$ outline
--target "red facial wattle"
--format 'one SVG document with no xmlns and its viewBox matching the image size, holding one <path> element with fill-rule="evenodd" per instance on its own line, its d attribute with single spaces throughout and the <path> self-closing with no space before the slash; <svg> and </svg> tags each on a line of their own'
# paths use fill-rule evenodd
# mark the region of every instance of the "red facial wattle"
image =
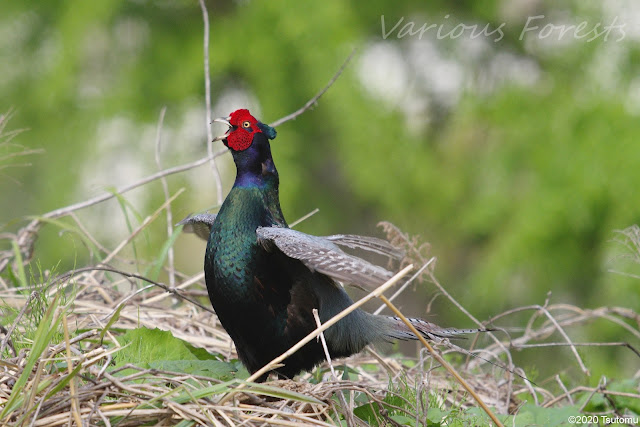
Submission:
<svg viewBox="0 0 640 427">
<path fill-rule="evenodd" d="M 242 151 L 248 148 L 252 143 L 254 134 L 261 132 L 256 119 L 245 109 L 235 110 L 230 116 L 229 122 L 235 129 L 226 137 L 228 147 L 236 151 Z"/>
<path fill-rule="evenodd" d="M 213 139 L 213 141 L 223 141 L 225 145 L 233 151 L 243 151 L 250 147 L 254 141 L 255 135 L 259 133 L 263 135 L 269 140 L 275 139 L 277 134 L 276 130 L 272 127 L 259 121 L 251 115 L 249 111 L 245 109 L 240 109 L 235 111 L 228 117 L 215 118 L 214 122 L 226 124 L 229 128 L 226 133 Z"/>
<path fill-rule="evenodd" d="M 250 133 L 243 129 L 235 129 L 227 138 L 227 146 L 235 151 L 242 151 L 248 148 L 252 144 L 253 138 L 253 133 Z"/>
</svg>

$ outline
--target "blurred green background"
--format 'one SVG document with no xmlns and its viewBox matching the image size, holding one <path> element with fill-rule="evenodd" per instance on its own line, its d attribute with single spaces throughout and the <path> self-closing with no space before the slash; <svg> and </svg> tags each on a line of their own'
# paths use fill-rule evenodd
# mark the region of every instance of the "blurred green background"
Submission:
<svg viewBox="0 0 640 427">
<path fill-rule="evenodd" d="M 376 233 L 375 223 L 385 219 L 431 243 L 440 281 L 473 314 L 483 319 L 518 306 L 543 303 L 550 290 L 552 303 L 570 303 L 586 308 L 618 305 L 637 310 L 640 304 L 639 279 L 611 273 L 610 268 L 637 275 L 638 267 L 620 256 L 624 251 L 613 232 L 639 222 L 640 144 L 640 4 L 632 1 L 587 1 L 489 0 L 474 2 L 374 1 L 266 2 L 244 1 L 207 1 L 211 23 L 211 75 L 214 118 L 245 106 L 266 123 L 295 111 L 324 86 L 353 48 L 359 49 L 348 69 L 313 110 L 281 126 L 272 148 L 280 172 L 282 208 L 290 222 L 318 207 L 321 211 L 298 228 L 311 234 Z M 12 111 L 7 130 L 26 129 L 0 146 L 0 225 L 5 232 L 18 230 L 24 216 L 40 214 L 136 181 L 158 170 L 154 157 L 156 129 L 161 108 L 167 107 L 161 150 L 162 168 L 201 158 L 206 153 L 202 16 L 197 0 L 149 1 L 100 0 L 96 1 L 0 2 L 0 112 Z M 172 206 L 176 222 L 189 213 L 216 207 L 215 181 L 208 166 L 168 178 L 170 190 L 187 189 Z M 94 261 L 76 237 L 50 225 L 39 236 L 35 256 L 46 269 L 60 262 L 59 271 Z M 111 249 L 129 234 L 120 205 L 113 200 L 78 213 L 92 234 Z M 595 375 L 637 371 L 638 360 L 623 350 L 593 349 L 581 351 Z M 178 268 L 192 274 L 200 270 L 203 245 L 191 236 L 181 236 L 176 243 Z M 159 181 L 124 196 L 145 217 L 164 201 Z M 575 340 L 608 341 L 637 340 L 609 322 L 596 323 Z M 469 321 L 441 296 L 432 307 L 433 319 L 443 325 L 470 326 Z M 142 238 L 138 249 L 148 260 L 156 256 L 166 238 L 164 217 Z M 407 313 L 422 316 L 436 289 L 428 283 L 401 304 Z M 225 195 L 235 178 L 230 155 L 219 157 Z M 536 350 L 530 363 L 559 354 L 570 354 L 566 349 Z M 21 149 L 44 149 L 44 154 L 9 157 Z M 513 319 L 506 324 L 524 325 Z"/>
</svg>

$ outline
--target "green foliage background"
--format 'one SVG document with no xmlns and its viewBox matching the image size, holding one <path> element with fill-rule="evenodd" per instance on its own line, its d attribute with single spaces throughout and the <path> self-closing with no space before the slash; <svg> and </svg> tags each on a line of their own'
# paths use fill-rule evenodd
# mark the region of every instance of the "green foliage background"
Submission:
<svg viewBox="0 0 640 427">
<path fill-rule="evenodd" d="M 594 40 L 520 35 L 530 16 L 545 15 L 537 24 L 577 24 L 586 20 L 588 29 L 630 19 L 614 2 L 564 1 L 395 2 L 391 1 L 244 2 L 210 1 L 212 98 L 215 105 L 235 109 L 238 93 L 265 123 L 298 109 L 323 86 L 355 46 L 360 49 L 351 66 L 311 112 L 281 126 L 272 148 L 281 176 L 282 207 L 290 222 L 317 207 L 321 212 L 300 227 L 308 233 L 375 233 L 375 222 L 385 219 L 429 241 L 438 260 L 436 274 L 455 297 L 480 319 L 520 305 L 541 304 L 550 290 L 553 302 L 566 302 L 587 308 L 620 305 L 637 310 L 640 305 L 638 280 L 610 273 L 611 268 L 633 273 L 634 266 L 619 259 L 614 231 L 639 222 L 640 92 L 637 37 L 628 24 L 625 37 L 615 30 Z M 72 203 L 155 172 L 154 151 L 155 128 L 161 108 L 167 106 L 162 146 L 163 165 L 167 168 L 205 155 L 204 83 L 202 57 L 203 24 L 198 2 L 182 0 L 144 1 L 103 0 L 99 1 L 1 2 L 0 9 L 0 109 L 13 109 L 10 129 L 29 129 L 11 141 L 30 149 L 44 148 L 45 154 L 30 156 L 31 166 L 0 169 L 0 222 L 7 231 L 18 229 L 24 215 L 35 215 Z M 388 31 L 397 21 L 454 26 L 461 22 L 502 29 L 505 37 L 485 36 L 483 44 L 469 50 L 470 36 L 440 39 L 434 31 L 399 38 L 398 30 L 383 40 L 380 16 L 384 15 Z M 215 207 L 215 184 L 208 168 L 168 178 L 172 192 L 185 185 L 188 191 L 173 204 L 176 221 L 189 213 Z M 52 226 L 42 231 L 35 254 L 44 266 L 60 263 L 60 271 L 92 260 L 80 241 Z M 115 244 L 128 235 L 116 201 L 80 212 L 96 234 Z M 125 195 L 143 217 L 157 208 L 163 197 L 158 183 Z M 177 261 L 186 271 L 199 271 L 202 245 L 189 236 L 178 238 Z M 598 373 L 618 374 L 620 365 L 637 365 L 637 359 L 620 358 L 611 364 L 612 351 L 595 349 L 586 356 Z M 449 81 L 452 71 L 462 73 L 458 90 L 444 95 L 425 77 L 438 62 L 455 65 L 436 76 Z M 167 236 L 161 223 L 142 240 L 138 249 L 150 260 L 157 254 Z M 458 326 L 466 320 L 442 298 L 432 307 L 438 323 Z M 427 285 L 403 305 L 408 313 L 421 316 L 435 289 Z M 620 340 L 621 329 L 596 325 L 592 341 Z M 234 179 L 229 155 L 220 158 L 225 194 Z M 362 82 L 378 72 L 391 85 L 376 92 Z M 391 57 L 401 73 L 388 72 Z M 427 52 L 427 61 L 418 62 L 416 54 Z M 376 52 L 392 53 L 372 62 Z M 215 110 L 216 117 L 231 111 Z"/>
</svg>

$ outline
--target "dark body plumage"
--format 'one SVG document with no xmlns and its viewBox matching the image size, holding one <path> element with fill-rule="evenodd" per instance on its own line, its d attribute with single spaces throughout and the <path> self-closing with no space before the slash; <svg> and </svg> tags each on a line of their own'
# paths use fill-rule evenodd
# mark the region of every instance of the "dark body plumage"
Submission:
<svg viewBox="0 0 640 427">
<path fill-rule="evenodd" d="M 333 280 L 323 274 L 311 272 L 301 261 L 291 258 L 276 250 L 268 252 L 257 240 L 256 231 L 258 227 L 287 227 L 278 200 L 278 174 L 272 160 L 268 140 L 263 134 L 257 133 L 250 148 L 240 152 L 233 152 L 238 171 L 235 184 L 225 200 L 213 224 L 205 258 L 205 277 L 211 302 L 222 324 L 234 341 L 240 358 L 250 372 L 254 372 L 290 348 L 316 327 L 311 309 L 318 308 L 321 321 L 326 321 L 353 302 Z M 326 336 L 330 346 L 329 350 L 334 357 L 346 356 L 359 351 L 374 338 L 367 326 L 364 312 L 356 311 L 328 330 Z M 308 370 L 324 358 L 322 347 L 315 339 L 288 359 L 277 372 L 286 377 L 292 377 L 301 370 Z"/>
<path fill-rule="evenodd" d="M 353 247 L 359 236 L 331 236 L 324 238 L 306 235 L 288 228 L 279 204 L 279 177 L 272 158 L 268 137 L 275 138 L 275 131 L 254 119 L 247 110 L 238 110 L 225 120 L 231 129 L 224 137 L 225 144 L 231 149 L 237 172 L 235 183 L 216 216 L 206 214 L 188 218 L 182 223 L 196 226 L 200 236 L 203 229 L 210 228 L 204 266 L 207 289 L 212 304 L 223 326 L 233 340 L 240 358 L 250 372 L 255 372 L 298 342 L 317 326 L 311 310 L 317 307 L 321 321 L 325 322 L 353 302 L 334 278 L 353 282 L 370 279 L 380 283 L 392 275 L 386 270 L 344 253 L 333 242 Z M 324 332 L 331 357 L 344 357 L 358 352 L 369 343 L 395 339 L 417 339 L 397 318 L 369 314 L 361 310 L 356 310 Z M 321 344 L 314 339 L 275 370 L 281 376 L 291 378 L 302 370 L 308 370 L 325 358 Z M 415 326 L 428 338 L 452 336 L 474 330 L 443 329 L 419 319 L 411 319 Z M 365 246 L 383 247 L 373 238 L 362 238 Z M 252 131 L 248 146 L 246 135 L 234 133 Z"/>
</svg>

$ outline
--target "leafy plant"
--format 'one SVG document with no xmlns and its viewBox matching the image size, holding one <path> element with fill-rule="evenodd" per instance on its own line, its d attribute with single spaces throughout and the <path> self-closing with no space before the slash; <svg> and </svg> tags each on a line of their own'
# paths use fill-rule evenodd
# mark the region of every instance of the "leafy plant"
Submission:
<svg viewBox="0 0 640 427">
<path fill-rule="evenodd" d="M 182 373 L 207 377 L 220 380 L 228 380 L 235 377 L 238 370 L 238 363 L 224 362 L 222 356 L 209 353 L 173 336 L 170 332 L 157 329 L 142 327 L 128 331 L 117 340 L 123 348 L 114 355 L 114 360 L 117 368 L 127 364 L 132 364 L 141 367 Z M 131 372 L 127 370 L 121 370 L 118 374 L 123 376 Z"/>
</svg>

